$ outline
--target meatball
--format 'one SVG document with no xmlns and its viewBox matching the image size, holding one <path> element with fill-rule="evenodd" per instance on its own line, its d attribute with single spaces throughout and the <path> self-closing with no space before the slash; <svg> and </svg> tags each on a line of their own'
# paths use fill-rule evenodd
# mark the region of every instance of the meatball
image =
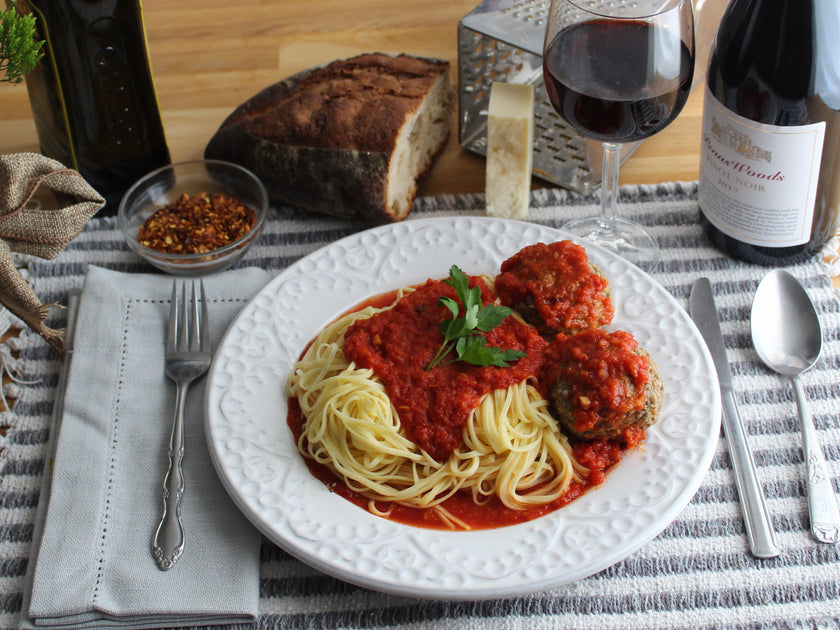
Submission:
<svg viewBox="0 0 840 630">
<path fill-rule="evenodd" d="M 570 241 L 560 241 L 548 244 L 540 243 L 526 247 L 502 263 L 501 274 L 495 279 L 495 286 L 501 302 L 520 313 L 525 321 L 537 328 L 544 337 L 553 338 L 558 332 L 572 333 L 609 324 L 612 320 L 614 313 L 609 282 L 602 272 L 590 262 L 583 247 Z"/>
<path fill-rule="evenodd" d="M 600 329 L 594 329 L 572 336 L 560 335 L 547 352 L 546 375 L 553 415 L 566 433 L 581 440 L 616 439 L 632 442 L 631 432 L 646 429 L 658 420 L 664 395 L 664 384 L 655 363 L 647 351 L 640 347 L 630 333 L 623 331 L 607 332 Z"/>
</svg>

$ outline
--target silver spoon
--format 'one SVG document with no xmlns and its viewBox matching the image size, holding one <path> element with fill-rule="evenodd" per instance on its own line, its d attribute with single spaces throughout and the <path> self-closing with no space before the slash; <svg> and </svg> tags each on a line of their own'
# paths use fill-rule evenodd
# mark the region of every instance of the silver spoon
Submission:
<svg viewBox="0 0 840 630">
<path fill-rule="evenodd" d="M 771 369 L 791 379 L 794 389 L 799 412 L 806 467 L 809 505 L 812 535 L 821 542 L 836 543 L 840 538 L 840 514 L 831 481 L 799 378 L 800 374 L 811 367 L 820 356 L 822 344 L 822 329 L 813 304 L 801 284 L 788 272 L 774 269 L 761 281 L 755 294 L 751 312 L 751 329 L 753 344 L 762 361 Z"/>
</svg>

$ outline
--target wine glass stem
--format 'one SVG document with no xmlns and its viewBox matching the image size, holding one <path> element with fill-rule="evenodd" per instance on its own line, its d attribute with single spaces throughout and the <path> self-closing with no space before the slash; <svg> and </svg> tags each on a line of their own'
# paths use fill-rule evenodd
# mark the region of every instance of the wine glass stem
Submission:
<svg viewBox="0 0 840 630">
<path fill-rule="evenodd" d="M 620 164 L 620 144 L 603 142 L 603 158 L 601 200 L 601 229 L 606 232 L 615 232 L 616 207 Z"/>
</svg>

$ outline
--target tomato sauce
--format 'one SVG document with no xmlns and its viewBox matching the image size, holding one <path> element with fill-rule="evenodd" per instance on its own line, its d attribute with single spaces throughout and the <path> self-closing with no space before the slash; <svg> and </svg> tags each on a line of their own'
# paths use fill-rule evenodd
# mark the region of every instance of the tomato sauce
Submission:
<svg viewBox="0 0 840 630">
<path fill-rule="evenodd" d="M 561 241 L 548 244 L 538 243 L 524 248 L 501 264 L 501 274 L 495 279 L 495 286 L 502 303 L 509 306 L 517 305 L 530 297 L 541 320 L 551 330 L 580 330 L 610 324 L 614 314 L 614 307 L 608 293 L 608 280 L 593 270 L 584 248 L 570 241 Z"/>
<path fill-rule="evenodd" d="M 430 280 L 404 296 L 394 307 L 354 323 L 345 334 L 344 353 L 347 359 L 364 368 L 373 369 L 384 384 L 408 437 L 438 461 L 443 461 L 461 444 L 463 428 L 470 414 L 486 394 L 495 389 L 503 389 L 526 379 L 538 371 L 547 342 L 531 327 L 510 316 L 485 335 L 488 346 L 524 351 L 528 355 L 511 363 L 506 367 L 483 367 L 460 362 L 442 362 L 430 370 L 425 369 L 445 339 L 439 328 L 442 321 L 452 318 L 452 312 L 437 303 L 443 295 L 456 300 L 455 290 L 442 281 Z M 470 285 L 482 288 L 482 304 L 488 304 L 496 298 L 481 278 L 470 277 Z"/>
</svg>

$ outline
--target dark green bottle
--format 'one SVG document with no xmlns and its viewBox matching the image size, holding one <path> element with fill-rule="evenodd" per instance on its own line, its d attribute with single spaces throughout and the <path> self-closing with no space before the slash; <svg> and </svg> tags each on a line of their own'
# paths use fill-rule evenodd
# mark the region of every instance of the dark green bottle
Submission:
<svg viewBox="0 0 840 630">
<path fill-rule="evenodd" d="M 107 204 L 100 214 L 115 215 L 121 196 L 132 183 L 150 171 L 171 162 L 155 91 L 147 49 L 141 2 L 137 0 L 18 0 L 16 5 L 22 13 L 34 13 L 39 38 L 45 41 L 44 56 L 35 69 L 27 75 L 26 82 L 42 153 L 78 171 L 106 200 Z"/>
</svg>

